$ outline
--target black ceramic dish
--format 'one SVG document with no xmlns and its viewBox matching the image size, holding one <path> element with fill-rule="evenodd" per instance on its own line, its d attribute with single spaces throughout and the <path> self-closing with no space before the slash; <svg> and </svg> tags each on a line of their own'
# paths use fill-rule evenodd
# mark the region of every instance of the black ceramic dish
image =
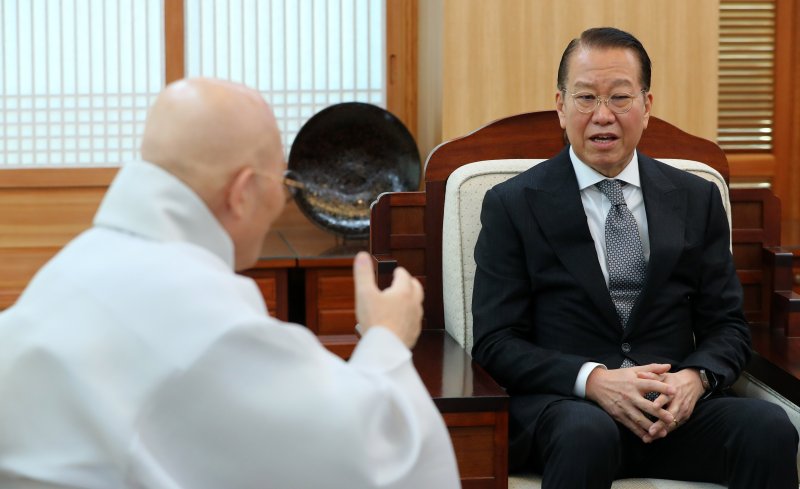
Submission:
<svg viewBox="0 0 800 489">
<path fill-rule="evenodd" d="M 346 238 L 366 238 L 369 234 L 369 206 L 382 192 L 417 190 L 420 182 L 420 160 L 415 141 L 403 123 L 389 112 L 379 107 L 367 103 L 348 102 L 327 107 L 309 119 L 299 131 L 291 148 L 288 165 L 291 177 L 302 183 L 304 188 L 296 191 L 294 198 L 299 208 L 311 221 L 325 229 Z"/>
</svg>

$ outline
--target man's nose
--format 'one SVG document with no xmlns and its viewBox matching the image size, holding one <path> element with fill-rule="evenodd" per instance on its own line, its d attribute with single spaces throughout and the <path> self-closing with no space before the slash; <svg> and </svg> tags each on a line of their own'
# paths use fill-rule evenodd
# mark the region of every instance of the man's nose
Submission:
<svg viewBox="0 0 800 489">
<path fill-rule="evenodd" d="M 612 111 L 610 109 L 607 104 L 607 100 L 601 100 L 597 107 L 595 109 L 592 115 L 593 122 L 597 124 L 604 124 L 602 125 L 613 123 L 615 120 L 616 114 Z"/>
</svg>

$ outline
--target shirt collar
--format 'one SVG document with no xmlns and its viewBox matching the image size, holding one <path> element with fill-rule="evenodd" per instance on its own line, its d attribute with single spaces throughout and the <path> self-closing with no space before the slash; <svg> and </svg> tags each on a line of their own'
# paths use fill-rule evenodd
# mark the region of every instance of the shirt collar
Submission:
<svg viewBox="0 0 800 489">
<path fill-rule="evenodd" d="M 116 229 L 157 241 L 188 242 L 204 248 L 217 256 L 233 269 L 234 265 L 234 247 L 231 238 L 201 198 L 180 179 L 158 166 L 144 161 L 133 161 L 123 165 L 108 190 L 94 218 L 94 226 Z"/>
<path fill-rule="evenodd" d="M 571 162 L 576 175 L 579 187 L 581 191 L 596 184 L 601 181 L 607 178 L 580 160 L 574 151 L 573 147 L 570 146 L 569 153 Z M 620 174 L 615 177 L 617 179 L 640 188 L 641 189 L 638 160 L 638 155 L 635 149 L 631 161 L 627 164 Z"/>
</svg>

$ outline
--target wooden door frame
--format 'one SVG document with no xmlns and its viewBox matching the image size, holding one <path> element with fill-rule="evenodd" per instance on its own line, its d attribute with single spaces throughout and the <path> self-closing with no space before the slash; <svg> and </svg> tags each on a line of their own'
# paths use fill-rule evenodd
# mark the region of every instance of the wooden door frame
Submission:
<svg viewBox="0 0 800 489">
<path fill-rule="evenodd" d="M 759 153 L 732 153 L 728 154 L 733 181 L 762 182 L 770 183 L 774 193 L 781 199 L 782 213 L 782 244 L 800 244 L 800 85 L 796 83 L 800 76 L 800 26 L 800 0 L 775 0 L 775 42 L 772 140 L 773 146 L 772 151 Z"/>
<path fill-rule="evenodd" d="M 164 0 L 164 15 L 165 85 L 184 77 L 185 73 L 185 25 L 184 0 Z"/>
<path fill-rule="evenodd" d="M 797 81 L 800 77 L 800 0 L 776 0 L 776 50 L 774 99 L 775 103 L 775 115 L 773 129 L 776 170 L 773 185 L 774 191 L 782 201 L 783 244 L 800 244 L 800 175 L 800 85 Z"/>
</svg>

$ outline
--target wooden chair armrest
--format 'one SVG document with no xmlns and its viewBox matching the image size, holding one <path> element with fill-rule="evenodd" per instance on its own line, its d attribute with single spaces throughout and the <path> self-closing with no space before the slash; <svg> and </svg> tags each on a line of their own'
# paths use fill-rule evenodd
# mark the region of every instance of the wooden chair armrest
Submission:
<svg viewBox="0 0 800 489">
<path fill-rule="evenodd" d="M 414 366 L 445 421 L 452 440 L 464 488 L 506 488 L 508 484 L 508 395 L 467 353 L 447 332 L 441 329 L 424 329 L 412 351 Z"/>
<path fill-rule="evenodd" d="M 771 290 L 776 291 L 785 290 L 792 291 L 793 277 L 792 265 L 793 255 L 791 251 L 780 247 L 763 247 L 763 252 L 765 272 L 768 273 L 766 277 L 771 285 Z"/>
<path fill-rule="evenodd" d="M 773 292 L 771 307 L 771 327 L 777 329 L 783 329 L 784 333 L 787 338 L 800 338 L 800 295 L 790 290 L 788 291 L 783 290 Z"/>
<path fill-rule="evenodd" d="M 764 278 L 765 283 L 769 284 L 771 293 L 769 300 L 770 312 L 770 328 L 782 330 L 787 337 L 800 337 L 800 296 L 792 290 L 793 281 L 792 260 L 792 252 L 780 247 L 763 247 Z"/>
</svg>

